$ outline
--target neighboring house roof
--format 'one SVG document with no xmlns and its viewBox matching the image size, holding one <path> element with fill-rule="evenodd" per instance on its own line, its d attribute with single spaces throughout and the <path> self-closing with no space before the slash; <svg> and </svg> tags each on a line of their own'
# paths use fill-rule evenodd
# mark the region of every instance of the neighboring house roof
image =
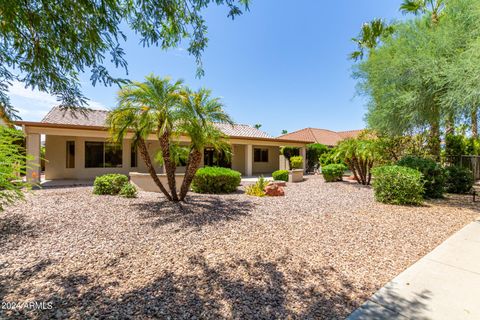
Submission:
<svg viewBox="0 0 480 320">
<path fill-rule="evenodd" d="M 285 134 L 278 137 L 279 139 L 290 140 L 302 141 L 312 143 L 318 143 L 323 144 L 329 146 L 335 146 L 342 140 L 349 138 L 357 137 L 363 130 L 355 130 L 336 132 L 331 130 L 316 128 L 306 128 L 294 132 Z"/>
<path fill-rule="evenodd" d="M 42 123 L 56 124 L 61 125 L 73 125 L 99 127 L 106 127 L 106 122 L 109 111 L 104 110 L 84 109 L 78 110 L 62 109 L 59 107 L 53 107 L 46 116 L 42 119 Z M 241 124 L 232 124 L 234 125 L 219 123 L 214 124 L 227 136 L 235 137 L 256 138 L 263 138 L 272 139 L 274 138 L 265 132 L 250 126 Z"/>
</svg>

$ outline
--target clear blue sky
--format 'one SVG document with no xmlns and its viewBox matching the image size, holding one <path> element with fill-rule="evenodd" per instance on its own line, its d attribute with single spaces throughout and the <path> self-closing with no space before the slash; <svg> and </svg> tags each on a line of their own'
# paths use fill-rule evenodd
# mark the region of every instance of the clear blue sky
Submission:
<svg viewBox="0 0 480 320">
<path fill-rule="evenodd" d="M 336 130 L 360 129 L 364 127 L 365 101 L 360 97 L 355 97 L 355 82 L 351 77 L 352 62 L 346 56 L 356 48 L 350 39 L 357 35 L 362 23 L 378 17 L 389 20 L 401 18 L 398 8 L 400 1 L 368 0 L 306 1 L 252 0 L 251 10 L 233 21 L 227 18 L 225 8 L 212 6 L 205 14 L 209 30 L 209 44 L 203 56 L 205 76 L 198 80 L 195 75 L 196 67 L 194 59 L 182 48 L 165 52 L 157 48 L 144 48 L 138 44 L 138 38 L 131 34 L 125 46 L 129 68 L 128 79 L 141 80 L 149 73 L 183 79 L 191 88 L 206 87 L 212 89 L 215 96 L 222 97 L 227 111 L 237 123 L 253 124 L 260 123 L 263 130 L 275 136 L 280 135 L 282 129 L 293 131 L 306 127 L 315 127 Z M 24 90 L 20 84 L 15 84 L 12 90 L 12 100 L 24 120 L 39 121 L 56 100 L 46 94 Z M 85 76 L 84 92 L 92 101 L 92 107 L 114 107 L 117 87 L 92 87 Z"/>
</svg>

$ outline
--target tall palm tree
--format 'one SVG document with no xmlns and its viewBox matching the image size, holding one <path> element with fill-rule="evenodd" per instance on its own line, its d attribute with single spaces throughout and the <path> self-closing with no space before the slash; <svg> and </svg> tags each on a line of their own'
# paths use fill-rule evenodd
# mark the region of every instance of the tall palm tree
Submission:
<svg viewBox="0 0 480 320">
<path fill-rule="evenodd" d="M 404 0 L 401 5 L 400 8 L 403 14 L 412 13 L 416 15 L 425 14 L 429 14 L 431 17 L 431 21 L 434 25 L 438 23 L 443 10 L 445 9 L 445 0 Z"/>
<path fill-rule="evenodd" d="M 185 89 L 182 94 L 181 103 L 177 113 L 177 134 L 188 135 L 191 140 L 184 179 L 180 191 L 180 200 L 183 201 L 189 190 L 195 174 L 199 167 L 200 167 L 203 149 L 208 146 L 212 147 L 219 151 L 225 152 L 227 156 L 230 156 L 230 149 L 223 134 L 215 125 L 215 123 L 233 123 L 231 119 L 225 112 L 222 104 L 219 98 L 211 98 L 211 90 L 203 89 L 193 92 L 189 89 Z"/>
<path fill-rule="evenodd" d="M 383 38 L 387 37 L 392 34 L 394 30 L 393 26 L 387 24 L 381 19 L 375 19 L 370 22 L 363 24 L 360 33 L 357 38 L 352 38 L 352 41 L 357 44 L 357 50 L 351 53 L 350 58 L 356 61 L 363 58 L 366 51 L 370 52 L 377 47 Z"/>
<path fill-rule="evenodd" d="M 118 100 L 119 108 L 112 112 L 109 119 L 111 130 L 118 138 L 123 137 L 124 133 L 118 128 L 125 128 L 125 130 L 132 125 L 134 132 L 139 129 L 138 136 L 144 138 L 138 140 L 141 154 L 143 154 L 143 147 L 147 133 L 154 133 L 159 141 L 165 170 L 167 176 L 170 194 L 169 200 L 178 201 L 175 177 L 176 166 L 175 161 L 172 160 L 170 152 L 170 141 L 173 134 L 176 110 L 180 101 L 180 91 L 182 87 L 182 81 L 171 82 L 168 78 L 162 78 L 152 75 L 146 77 L 145 82 L 134 82 L 122 88 L 118 94 Z M 164 194 L 165 193 L 161 186 L 153 175 L 154 171 L 152 166 L 148 168 L 152 177 Z M 142 155 L 148 167 L 148 159 Z"/>
</svg>

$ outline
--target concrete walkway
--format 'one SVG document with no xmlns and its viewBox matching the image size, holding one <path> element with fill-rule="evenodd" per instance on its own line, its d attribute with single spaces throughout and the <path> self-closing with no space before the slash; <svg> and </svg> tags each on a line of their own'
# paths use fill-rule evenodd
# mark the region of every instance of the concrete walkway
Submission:
<svg viewBox="0 0 480 320">
<path fill-rule="evenodd" d="M 431 252 L 407 269 L 378 291 L 363 305 L 351 314 L 347 319 L 351 320 L 366 319 L 446 319 L 450 320 L 459 319 L 480 319 L 480 221 L 476 221 L 469 224 L 452 236 Z"/>
</svg>

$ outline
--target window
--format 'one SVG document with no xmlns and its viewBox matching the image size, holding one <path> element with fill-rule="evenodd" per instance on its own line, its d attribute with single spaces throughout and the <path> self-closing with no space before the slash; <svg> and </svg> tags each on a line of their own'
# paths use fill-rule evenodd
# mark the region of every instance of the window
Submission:
<svg viewBox="0 0 480 320">
<path fill-rule="evenodd" d="M 138 166 L 137 161 L 137 149 L 134 145 L 133 142 L 131 146 L 130 160 L 131 160 L 130 164 L 131 168 L 136 168 Z"/>
<path fill-rule="evenodd" d="M 66 168 L 75 168 L 75 141 L 67 141 L 66 144 Z"/>
<path fill-rule="evenodd" d="M 93 142 L 85 141 L 85 168 L 97 168 L 108 167 L 113 168 L 118 167 L 122 167 L 122 149 L 119 145 L 102 142 Z"/>
<path fill-rule="evenodd" d="M 254 148 L 254 162 L 268 162 L 268 149 Z"/>
</svg>

